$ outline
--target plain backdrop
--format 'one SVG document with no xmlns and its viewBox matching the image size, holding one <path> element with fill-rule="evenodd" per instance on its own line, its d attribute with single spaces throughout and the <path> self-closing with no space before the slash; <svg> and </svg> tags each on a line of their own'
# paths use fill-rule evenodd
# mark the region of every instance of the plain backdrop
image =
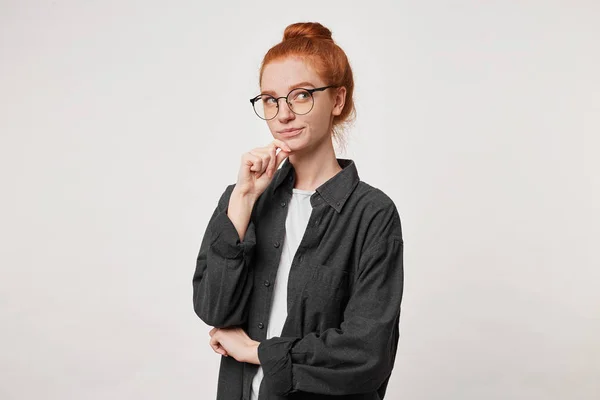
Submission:
<svg viewBox="0 0 600 400">
<path fill-rule="evenodd" d="M 258 68 L 266 51 L 281 40 L 284 28 L 293 22 L 318 21 L 328 27 L 351 61 L 356 82 L 357 122 L 348 133 L 348 149 L 337 157 L 354 159 L 362 180 L 381 189 L 393 199 L 402 217 L 405 245 L 405 288 L 397 359 L 386 399 L 600 399 L 600 283 L 599 231 L 600 174 L 600 3 L 593 1 L 365 1 L 229 2 L 134 0 L 76 1 L 0 0 L 0 399 L 215 399 L 219 357 L 208 347 L 209 329 L 193 312 L 191 280 L 203 231 L 224 188 L 236 180 L 241 154 L 272 140 L 266 124 L 254 115 L 248 99 L 258 94 Z"/>
</svg>

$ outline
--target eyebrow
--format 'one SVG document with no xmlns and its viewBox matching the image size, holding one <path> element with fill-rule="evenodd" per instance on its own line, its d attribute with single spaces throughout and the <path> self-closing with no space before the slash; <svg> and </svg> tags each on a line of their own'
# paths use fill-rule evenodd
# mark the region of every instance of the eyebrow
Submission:
<svg viewBox="0 0 600 400">
<path fill-rule="evenodd" d="M 288 91 L 290 91 L 295 88 L 301 87 L 310 86 L 314 89 L 315 85 L 307 81 L 303 81 L 305 82 L 300 82 L 293 85 L 289 86 Z M 275 96 L 275 92 L 273 91 L 268 90 L 266 91 L 262 91 L 261 94 L 267 94 Z"/>
</svg>

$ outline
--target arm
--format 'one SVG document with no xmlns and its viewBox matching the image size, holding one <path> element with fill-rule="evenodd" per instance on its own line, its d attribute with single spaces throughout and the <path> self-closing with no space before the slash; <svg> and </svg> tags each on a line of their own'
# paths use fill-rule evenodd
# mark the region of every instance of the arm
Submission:
<svg viewBox="0 0 600 400">
<path fill-rule="evenodd" d="M 243 324 L 247 319 L 247 303 L 252 287 L 252 276 L 249 266 L 252 261 L 256 241 L 254 224 L 250 219 L 250 215 L 254 202 L 249 200 L 236 197 L 235 185 L 231 184 L 226 189 L 219 200 L 218 204 L 207 226 L 197 258 L 196 267 L 192 281 L 193 287 L 193 303 L 196 314 L 208 325 L 221 328 L 234 326 Z"/>
<path fill-rule="evenodd" d="M 301 338 L 289 337 L 274 337 L 261 342 L 258 348 L 258 355 L 264 371 L 264 379 L 270 393 L 285 395 L 299 391 L 335 395 L 371 392 L 377 390 L 389 376 L 394 365 L 399 333 L 398 327 L 403 289 L 403 241 L 399 224 L 396 228 L 373 244 L 362 254 L 355 284 L 344 314 L 344 320 L 339 329 L 330 328 L 319 334 L 313 332 Z"/>
</svg>

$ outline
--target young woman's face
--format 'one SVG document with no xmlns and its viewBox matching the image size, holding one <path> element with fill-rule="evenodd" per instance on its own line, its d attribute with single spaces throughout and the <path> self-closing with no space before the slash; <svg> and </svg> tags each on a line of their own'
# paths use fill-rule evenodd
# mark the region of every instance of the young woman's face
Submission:
<svg viewBox="0 0 600 400">
<path fill-rule="evenodd" d="M 313 107 L 307 114 L 298 115 L 291 111 L 284 99 L 279 99 L 279 109 L 276 116 L 272 119 L 266 121 L 274 138 L 279 139 L 288 144 L 294 153 L 315 148 L 332 141 L 330 137 L 333 117 L 341 113 L 345 94 L 345 88 L 336 89 L 332 87 L 322 91 L 313 92 Z M 287 59 L 267 64 L 263 71 L 261 86 L 261 93 L 266 93 L 276 97 L 287 96 L 291 90 L 300 87 L 309 89 L 327 86 L 308 64 L 297 58 L 287 58 Z M 286 133 L 290 128 L 295 130 Z"/>
</svg>

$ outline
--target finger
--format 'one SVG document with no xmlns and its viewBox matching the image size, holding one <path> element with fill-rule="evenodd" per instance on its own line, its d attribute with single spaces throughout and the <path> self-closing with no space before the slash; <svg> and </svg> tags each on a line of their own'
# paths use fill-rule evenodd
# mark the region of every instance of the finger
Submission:
<svg viewBox="0 0 600 400">
<path fill-rule="evenodd" d="M 250 171 L 257 172 L 261 171 L 262 165 L 262 161 L 260 157 L 256 155 L 251 152 L 248 152 L 244 154 L 244 158 L 246 165 L 250 166 Z"/>
<path fill-rule="evenodd" d="M 209 340 L 209 346 L 213 349 L 216 353 L 219 345 L 217 341 L 212 337 Z"/>
<path fill-rule="evenodd" d="M 209 331 L 209 335 L 212 337 L 214 334 L 218 329 L 219 328 L 214 327 Z"/>
<path fill-rule="evenodd" d="M 249 152 L 256 157 L 261 161 L 256 163 L 257 167 L 256 173 L 256 177 L 259 178 L 265 171 L 267 167 L 269 162 L 268 157 L 269 159 L 269 156 L 265 154 L 263 149 L 255 149 Z"/>
<path fill-rule="evenodd" d="M 264 168 L 264 162 L 262 154 L 259 153 L 254 151 L 250 151 L 252 152 L 250 153 L 256 157 L 256 161 L 254 162 L 255 166 L 256 167 L 252 170 L 260 175 L 263 172 Z"/>
<path fill-rule="evenodd" d="M 291 152 L 292 151 L 288 144 L 279 139 L 275 139 L 272 141 L 272 145 L 273 144 L 277 147 L 287 151 L 287 152 Z"/>
<path fill-rule="evenodd" d="M 269 164 L 267 170 L 269 178 L 272 178 L 277 168 L 277 159 L 276 148 L 275 146 L 271 146 L 270 153 L 270 157 Z"/>
<path fill-rule="evenodd" d="M 221 346 L 219 344 L 217 351 L 217 353 L 222 355 L 224 356 L 228 356 L 228 354 L 226 350 Z"/>
<path fill-rule="evenodd" d="M 226 353 L 225 351 L 220 344 L 217 338 L 211 337 L 210 341 L 209 339 L 209 344 L 213 351 L 219 354 L 223 354 Z"/>
<path fill-rule="evenodd" d="M 270 153 L 266 153 L 262 155 L 263 164 L 263 168 L 261 171 L 261 173 L 268 172 L 269 168 L 272 163 L 271 159 L 273 158 Z"/>
<path fill-rule="evenodd" d="M 261 166 L 260 174 L 264 173 L 268 168 L 270 161 L 271 155 L 268 147 L 264 147 L 266 148 L 258 148 L 251 151 L 249 152 L 252 154 L 261 158 L 262 163 Z"/>
</svg>

